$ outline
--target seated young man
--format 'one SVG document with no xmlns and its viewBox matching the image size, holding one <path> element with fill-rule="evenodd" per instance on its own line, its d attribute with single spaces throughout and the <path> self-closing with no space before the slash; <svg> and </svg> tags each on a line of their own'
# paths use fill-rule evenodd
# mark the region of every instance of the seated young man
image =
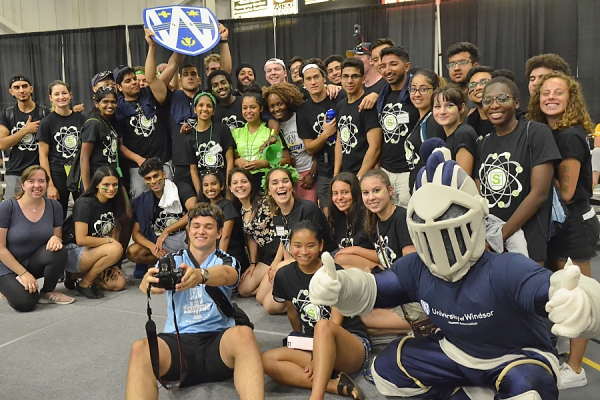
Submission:
<svg viewBox="0 0 600 400">
<path fill-rule="evenodd" d="M 151 286 L 151 294 L 167 293 L 168 315 L 163 333 L 158 334 L 158 374 L 161 382 L 181 380 L 182 387 L 208 382 L 222 381 L 233 377 L 235 387 L 240 399 L 264 399 L 264 374 L 257 343 L 251 329 L 246 326 L 235 326 L 235 319 L 225 317 L 206 290 L 206 286 L 218 286 L 230 302 L 232 290 L 239 284 L 239 266 L 234 258 L 217 249 L 217 240 L 221 237 L 225 214 L 214 204 L 200 203 L 188 211 L 188 232 L 190 239 L 190 249 L 177 252 L 174 256 L 175 264 L 186 273 L 174 291 Z M 126 389 L 126 399 L 158 399 L 158 388 L 151 361 L 147 339 L 140 339 L 133 344 L 130 359 Z M 140 285 L 140 290 L 146 294 L 149 285 L 156 284 L 159 280 L 152 275 L 158 272 L 158 268 L 149 268 Z M 179 344 L 175 332 L 173 311 L 176 313 L 180 338 Z M 174 300 L 174 311 L 170 307 Z"/>
<path fill-rule="evenodd" d="M 135 277 L 141 279 L 147 270 L 149 265 L 155 264 L 159 258 L 170 252 L 175 252 L 181 249 L 187 248 L 185 227 L 187 223 L 187 212 L 196 202 L 196 195 L 191 187 L 185 183 L 175 184 L 167 178 L 162 166 L 162 162 L 157 156 L 146 160 L 138 170 L 146 185 L 150 190 L 132 200 L 132 207 L 134 214 L 134 224 L 132 235 L 134 242 L 127 250 L 127 256 L 130 261 L 137 263 L 134 273 Z"/>
</svg>

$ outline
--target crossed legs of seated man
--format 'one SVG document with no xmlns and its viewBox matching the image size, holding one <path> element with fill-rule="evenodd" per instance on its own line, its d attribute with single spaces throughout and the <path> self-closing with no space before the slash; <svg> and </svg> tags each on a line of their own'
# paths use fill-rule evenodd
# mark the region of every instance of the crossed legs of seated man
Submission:
<svg viewBox="0 0 600 400">
<path fill-rule="evenodd" d="M 251 329 L 245 326 L 235 326 L 224 331 L 199 334 L 181 334 L 181 347 L 183 354 L 183 361 L 187 366 L 187 374 L 182 382 L 182 387 L 204 383 L 222 381 L 233 377 L 236 390 L 242 400 L 264 399 L 264 375 L 257 343 Z M 126 396 L 127 400 L 138 399 L 143 400 L 158 399 L 158 384 L 153 372 L 147 339 L 135 341 L 132 347 L 127 379 Z M 159 374 L 165 381 L 175 381 L 179 379 L 180 367 L 180 360 L 176 335 L 160 334 L 158 338 L 159 356 Z"/>
<path fill-rule="evenodd" d="M 488 369 L 474 369 L 456 363 L 443 352 L 437 339 L 432 337 L 398 339 L 389 344 L 374 361 L 372 371 L 378 391 L 387 396 L 402 396 L 409 397 L 416 396 L 420 399 L 453 400 L 468 400 L 474 398 L 484 400 L 512 399 L 527 400 L 546 400 L 559 399 L 555 373 L 547 359 L 539 353 L 523 351 L 522 356 L 510 361 L 504 362 Z"/>
</svg>

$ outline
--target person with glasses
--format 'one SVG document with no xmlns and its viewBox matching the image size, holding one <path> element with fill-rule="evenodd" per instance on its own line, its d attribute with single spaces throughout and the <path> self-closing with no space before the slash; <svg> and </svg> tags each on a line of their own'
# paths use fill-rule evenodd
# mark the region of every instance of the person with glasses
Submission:
<svg viewBox="0 0 600 400">
<path fill-rule="evenodd" d="M 492 131 L 493 125 L 487 118 L 483 110 L 482 100 L 484 88 L 492 78 L 493 68 L 479 65 L 469 70 L 466 80 L 468 92 L 468 98 L 475 106 L 475 108 L 471 109 L 467 118 L 467 122 L 475 131 L 480 139 Z"/>
<path fill-rule="evenodd" d="M 63 215 L 67 215 L 67 210 L 70 194 L 67 185 L 67 177 L 79 150 L 81 129 L 86 119 L 81 113 L 74 112 L 70 106 L 72 95 L 69 84 L 58 80 L 52 82 L 49 86 L 48 91 L 49 98 L 52 104 L 52 112 L 41 121 L 36 137 L 38 142 L 40 165 L 48 171 L 50 178 L 48 182 L 47 197 L 59 201 L 63 210 Z M 77 191 L 73 194 L 75 199 L 79 196 Z"/>
<path fill-rule="evenodd" d="M 110 86 L 116 89 L 116 85 L 114 79 L 112 71 L 103 71 L 98 73 L 91 79 L 91 83 L 92 89 L 94 93 L 101 87 Z"/>
<path fill-rule="evenodd" d="M 187 229 L 190 240 L 190 250 L 181 250 L 173 255 L 176 268 L 186 273 L 173 291 L 155 286 L 160 280 L 152 275 L 160 271 L 156 267 L 149 269 L 139 287 L 144 294 L 149 292 L 153 295 L 167 294 L 167 318 L 163 332 L 155 335 L 158 369 L 156 377 L 153 369 L 149 340 L 145 338 L 133 343 L 129 363 L 126 390 L 126 399 L 159 399 L 159 390 L 157 379 L 162 384 L 172 388 L 193 386 L 203 383 L 224 381 L 232 378 L 239 398 L 243 400 L 264 399 L 264 373 L 258 346 L 252 330 L 249 326 L 236 325 L 234 318 L 225 316 L 221 310 L 217 299 L 213 299 L 209 287 L 216 288 L 217 293 L 222 293 L 223 301 L 231 303 L 231 294 L 239 282 L 239 265 L 233 257 L 217 248 L 217 243 L 221 236 L 225 217 L 216 204 L 199 203 L 189 211 Z"/>
<path fill-rule="evenodd" d="M 382 153 L 380 161 L 380 166 L 388 175 L 392 183 L 396 197 L 397 205 L 406 206 L 410 198 L 409 181 L 410 172 L 404 149 L 404 144 L 407 136 L 413 129 L 419 119 L 420 113 L 411 100 L 410 92 L 412 76 L 409 72 L 410 66 L 409 55 L 403 46 L 391 46 L 382 49 L 379 54 L 380 58 L 379 67 L 386 83 L 380 93 L 377 102 L 377 110 L 379 118 L 379 123 L 383 131 L 383 138 Z"/>
<path fill-rule="evenodd" d="M 447 65 L 449 76 L 451 81 L 459 85 L 466 95 L 468 91 L 467 84 L 467 75 L 470 69 L 479 65 L 480 55 L 479 49 L 471 43 L 467 42 L 459 42 L 452 45 L 447 49 L 446 56 L 448 61 Z M 470 109 L 474 107 L 469 103 L 468 108 Z"/>
<path fill-rule="evenodd" d="M 304 62 L 304 58 L 297 56 L 293 56 L 288 62 L 288 69 L 290 73 L 290 77 L 293 84 L 297 86 L 300 90 L 303 86 L 303 81 L 300 75 L 300 70 L 301 66 Z"/>
<path fill-rule="evenodd" d="M 482 99 L 483 109 L 487 117 L 494 126 L 493 130 L 480 141 L 475 169 L 473 174 L 482 196 L 488 201 L 490 214 L 494 215 L 505 222 L 501 230 L 504 241 L 518 230 L 522 229 L 526 238 L 529 257 L 542 265 L 546 260 L 547 241 L 551 207 L 550 196 L 555 163 L 561 161 L 561 156 L 548 125 L 517 119 L 516 112 L 520 104 L 520 95 L 516 83 L 505 77 L 496 77 L 489 81 L 484 90 Z"/>
<path fill-rule="evenodd" d="M 591 266 L 590 261 L 596 254 L 595 248 L 598 241 L 600 226 L 594 210 L 590 205 L 590 198 L 592 194 L 592 165 L 588 139 L 594 132 L 594 126 L 589 115 L 580 85 L 572 77 L 557 71 L 553 71 L 542 77 L 532 94 L 528 109 L 528 118 L 548 125 L 552 131 L 557 145 L 562 157 L 561 163 L 557 165 L 554 174 L 559 189 L 568 210 L 568 215 L 562 230 L 552 237 L 548 244 L 548 265 L 551 270 L 563 270 L 569 258 L 580 268 L 582 274 L 591 277 Z M 570 351 L 567 361 L 561 365 L 561 380 L 558 389 L 564 389 L 585 386 L 587 382 L 585 370 L 581 367 L 588 340 L 581 338 L 572 338 L 570 342 Z"/>
<path fill-rule="evenodd" d="M 364 70 L 363 74 L 364 80 L 363 84 L 366 95 L 372 95 L 373 99 L 379 93 L 386 83 L 375 66 L 370 49 L 371 43 L 366 42 L 358 45 L 354 49 L 346 51 L 346 58 L 355 58 L 361 60 L 364 66 Z"/>
<path fill-rule="evenodd" d="M 344 267 L 354 267 L 371 271 L 372 266 L 379 263 L 377 254 L 370 239 L 364 231 L 364 227 L 366 211 L 361 194 L 360 183 L 355 175 L 347 172 L 342 172 L 335 176 L 331 181 L 329 192 L 329 212 L 328 220 L 331 226 L 334 237 L 340 249 L 335 256 L 336 262 Z"/>
<path fill-rule="evenodd" d="M 339 101 L 336 107 L 337 138 L 335 148 L 334 176 L 341 172 L 350 172 L 360 177 L 377 164 L 381 153 L 382 131 L 377 118 L 377 112 L 374 108 L 359 110 L 359 105 L 366 94 L 363 87 L 364 81 L 364 64 L 359 58 L 347 58 L 342 64 L 342 87 L 347 92 L 347 97 Z"/>
<path fill-rule="evenodd" d="M 446 135 L 445 145 L 450 151 L 451 157 L 469 176 L 473 176 L 473 169 L 477 152 L 477 136 L 473 128 L 464 122 L 464 116 L 466 112 L 466 97 L 460 88 L 454 84 L 450 84 L 436 90 L 433 95 L 433 116 L 438 124 L 443 127 Z"/>
<path fill-rule="evenodd" d="M 445 140 L 446 136 L 444 130 L 435 120 L 432 115 L 433 101 L 433 94 L 435 90 L 439 88 L 441 84 L 440 79 L 434 71 L 429 69 L 420 69 L 415 72 L 412 78 L 410 86 L 410 98 L 412 103 L 419 112 L 419 118 L 412 130 L 407 136 L 404 145 L 404 150 L 409 172 L 409 179 L 408 186 L 412 194 L 417 174 L 424 165 L 419 153 L 422 144 L 425 140 L 436 137 Z"/>
<path fill-rule="evenodd" d="M 38 147 L 36 136 L 41 120 L 49 113 L 46 107 L 35 103 L 32 98 L 34 88 L 31 79 L 23 75 L 15 75 L 9 79 L 9 92 L 16 100 L 16 104 L 5 109 L 0 115 L 0 150 L 9 158 L 5 168 L 4 180 L 6 184 L 3 198 L 8 199 L 13 197 L 20 187 L 19 180 L 21 175 L 28 167 L 39 164 Z"/>
</svg>

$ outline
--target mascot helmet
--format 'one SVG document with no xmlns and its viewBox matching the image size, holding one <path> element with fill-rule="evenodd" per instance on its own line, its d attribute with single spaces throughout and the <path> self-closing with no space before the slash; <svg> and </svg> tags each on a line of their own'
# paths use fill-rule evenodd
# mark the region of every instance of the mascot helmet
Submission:
<svg viewBox="0 0 600 400">
<path fill-rule="evenodd" d="M 420 257 L 434 275 L 444 280 L 453 282 L 461 279 L 481 256 L 485 249 L 485 216 L 489 213 L 487 201 L 480 196 L 474 181 L 455 161 L 445 161 L 449 158 L 449 149 L 444 148 L 435 150 L 427 160 L 426 166 L 419 171 L 415 185 L 415 191 L 409 202 L 407 212 L 407 224 L 410 235 Z"/>
</svg>

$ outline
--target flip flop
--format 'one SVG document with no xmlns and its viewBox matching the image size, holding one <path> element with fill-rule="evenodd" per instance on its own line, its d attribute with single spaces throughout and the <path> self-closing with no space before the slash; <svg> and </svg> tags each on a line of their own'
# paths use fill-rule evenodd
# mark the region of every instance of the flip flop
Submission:
<svg viewBox="0 0 600 400">
<path fill-rule="evenodd" d="M 337 391 L 339 395 L 352 398 L 358 400 L 363 400 L 367 398 L 364 393 L 356 383 L 352 379 L 347 373 L 341 372 L 338 376 L 339 380 L 337 388 Z"/>
</svg>

